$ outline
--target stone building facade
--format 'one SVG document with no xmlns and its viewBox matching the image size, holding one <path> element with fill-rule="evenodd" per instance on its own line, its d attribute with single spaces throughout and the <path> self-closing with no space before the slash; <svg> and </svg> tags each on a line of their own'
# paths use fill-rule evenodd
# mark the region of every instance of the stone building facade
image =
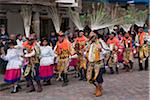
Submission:
<svg viewBox="0 0 150 100">
<path fill-rule="evenodd" d="M 0 25 L 4 24 L 6 28 L 8 33 L 11 34 L 25 34 L 23 22 L 20 12 L 21 10 L 21 6 L 24 5 L 31 5 L 32 7 L 32 16 L 31 27 L 30 32 L 34 32 L 34 28 L 32 27 L 36 27 L 39 28 L 38 32 L 35 33 L 39 35 L 37 36 L 43 36 L 50 33 L 55 31 L 53 23 L 50 17 L 49 16 L 50 13 L 47 11 L 48 7 L 55 6 L 57 6 L 57 8 L 62 19 L 61 18 L 62 30 L 66 31 L 64 30 L 68 27 L 72 28 L 71 29 L 71 31 L 73 31 L 75 26 L 74 25 L 72 21 L 70 19 L 67 12 L 69 7 L 74 7 L 78 9 L 81 9 L 81 0 L 0 0 Z M 34 24 L 35 23 L 37 24 Z"/>
</svg>

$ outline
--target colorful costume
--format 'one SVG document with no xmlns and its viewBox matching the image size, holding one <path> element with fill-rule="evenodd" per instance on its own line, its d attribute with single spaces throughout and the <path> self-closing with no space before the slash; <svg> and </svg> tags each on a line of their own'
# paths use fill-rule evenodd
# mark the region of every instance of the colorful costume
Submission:
<svg viewBox="0 0 150 100">
<path fill-rule="evenodd" d="M 14 83 L 20 80 L 21 76 L 21 68 L 22 62 L 20 58 L 21 54 L 20 56 L 20 53 L 18 53 L 18 49 L 8 49 L 7 54 L 6 56 L 2 57 L 4 60 L 8 60 L 8 63 L 6 67 L 6 73 L 5 71 L 4 81 L 8 83 Z"/>
<path fill-rule="evenodd" d="M 53 67 L 55 55 L 53 49 L 52 51 L 52 47 L 48 46 L 41 46 L 40 48 L 41 52 L 40 59 L 40 64 L 39 73 L 40 79 L 47 80 L 53 77 Z"/>
<path fill-rule="evenodd" d="M 137 38 L 136 42 L 138 47 L 139 46 L 138 50 L 139 54 L 139 68 L 140 66 L 139 70 L 143 70 L 142 62 L 145 61 L 145 70 L 149 69 L 148 68 L 148 61 L 149 53 L 148 55 L 149 51 L 149 46 L 148 45 L 149 39 L 148 41 L 149 34 L 144 32 L 140 33 L 138 33 L 136 40 Z"/>
<path fill-rule="evenodd" d="M 56 55 L 57 53 L 58 62 L 57 69 L 59 72 L 59 77 L 58 77 L 59 79 L 61 75 L 62 75 L 64 83 L 63 82 L 63 86 L 67 85 L 68 81 L 67 75 L 69 63 L 69 56 L 71 56 L 74 52 L 74 51 L 71 44 L 68 40 L 69 39 L 67 39 L 64 37 L 63 36 L 64 39 L 61 43 L 58 41 L 54 50 L 55 50 Z"/>
<path fill-rule="evenodd" d="M 33 84 L 33 80 L 32 82 L 33 78 L 36 82 L 38 86 L 37 92 L 41 92 L 42 91 L 42 87 L 40 82 L 39 71 L 39 65 L 40 67 L 39 60 L 40 51 L 39 47 L 35 41 L 31 46 L 28 42 L 27 40 L 24 44 L 23 42 L 23 45 L 26 50 L 25 51 L 26 54 L 24 55 L 25 57 L 28 61 L 28 63 L 25 69 L 24 76 L 28 79 L 28 83 L 30 86 L 30 90 L 26 92 L 30 92 L 35 91 L 34 85 Z"/>
<path fill-rule="evenodd" d="M 89 43 L 91 44 L 89 45 L 87 53 L 86 52 L 87 57 L 89 64 L 88 62 L 87 76 L 87 80 L 92 83 L 96 86 L 96 91 L 95 95 L 97 96 L 101 96 L 102 94 L 102 88 L 103 78 L 102 76 L 105 70 L 104 63 L 104 58 L 101 58 L 101 52 L 102 54 L 101 47 L 101 46 L 98 40 L 94 41 L 96 42 Z"/>
<path fill-rule="evenodd" d="M 118 48 L 118 52 L 117 53 L 118 57 L 117 55 L 118 63 L 123 63 L 123 59 L 125 58 L 123 58 L 124 56 L 123 52 L 124 54 L 124 46 L 123 45 L 119 45 Z"/>
<path fill-rule="evenodd" d="M 122 41 L 124 45 L 124 53 L 123 54 L 124 54 L 124 65 L 126 67 L 126 71 L 129 71 L 130 68 L 132 70 L 133 67 L 133 49 L 132 49 L 132 38 L 130 36 L 128 38 L 126 37 L 123 38 L 123 41 Z M 131 64 L 129 65 L 129 64 Z M 130 67 L 129 66 L 130 66 Z"/>
<path fill-rule="evenodd" d="M 75 43 L 75 49 L 77 53 L 78 57 L 78 67 L 80 74 L 80 80 L 85 80 L 86 76 L 85 78 L 86 72 L 86 67 L 87 61 L 85 57 L 84 53 L 86 50 L 86 43 L 88 39 L 83 35 L 84 36 L 76 38 Z"/>
<path fill-rule="evenodd" d="M 119 44 L 119 40 L 115 37 L 114 36 L 111 40 L 110 37 L 107 41 L 107 43 L 111 51 L 112 52 L 108 55 L 106 55 L 106 57 L 108 64 L 107 62 L 108 65 L 106 66 L 109 66 L 111 74 L 115 73 L 114 72 L 113 67 L 114 64 L 116 67 L 116 71 L 118 74 L 118 67 L 117 62 L 118 64 L 118 58 L 117 60 L 118 56 L 117 58 L 117 52 Z"/>
<path fill-rule="evenodd" d="M 100 60 L 100 45 L 98 41 L 95 42 L 91 44 L 87 53 L 87 57 L 89 62 L 88 66 L 87 75 L 87 80 L 90 81 L 91 79 L 94 80 L 96 80 L 97 77 L 100 69 L 103 65 L 104 67 L 103 63 L 104 62 Z M 95 73 L 95 76 L 92 78 L 92 70 L 94 69 Z"/>
</svg>

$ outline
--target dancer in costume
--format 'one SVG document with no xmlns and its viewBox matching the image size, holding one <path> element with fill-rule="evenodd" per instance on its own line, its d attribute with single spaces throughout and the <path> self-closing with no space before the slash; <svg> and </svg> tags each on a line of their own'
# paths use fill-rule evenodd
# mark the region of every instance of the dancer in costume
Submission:
<svg viewBox="0 0 150 100">
<path fill-rule="evenodd" d="M 4 53 L 1 55 L 1 58 L 8 61 L 8 63 L 6 67 L 6 73 L 5 71 L 4 81 L 10 84 L 13 84 L 13 91 L 12 89 L 11 93 L 15 93 L 18 92 L 19 88 L 20 90 L 21 88 L 18 84 L 19 79 L 20 81 L 21 75 L 21 70 L 22 60 L 19 58 L 21 57 L 20 52 L 18 52 L 19 50 L 15 48 L 15 43 L 14 41 L 10 41 L 9 44 L 9 50 L 8 48 L 6 56 Z"/>
<path fill-rule="evenodd" d="M 84 36 L 84 32 L 81 30 L 80 32 L 79 30 L 78 36 L 75 41 L 75 49 L 77 53 L 78 57 L 78 68 L 80 75 L 80 79 L 78 80 L 86 80 L 86 65 L 87 61 L 85 57 L 84 53 L 86 50 L 86 43 L 88 39 Z"/>
<path fill-rule="evenodd" d="M 51 85 L 51 78 L 52 78 L 54 74 L 53 73 L 53 67 L 54 61 L 56 54 L 55 56 L 53 49 L 52 51 L 52 47 L 48 45 L 48 40 L 47 39 L 43 39 L 42 42 L 42 46 L 40 46 L 41 53 L 40 56 L 40 64 L 39 73 L 40 79 L 47 81 L 46 82 L 45 86 L 46 85 Z"/>
<path fill-rule="evenodd" d="M 118 73 L 118 58 L 117 60 L 118 56 L 117 58 L 117 52 L 119 44 L 119 40 L 118 40 L 116 36 L 115 38 L 115 34 L 113 31 L 109 36 L 109 40 L 108 38 L 107 43 L 111 51 L 112 52 L 108 55 L 107 56 L 106 58 L 108 63 L 107 64 L 106 66 L 109 66 L 110 70 L 110 74 L 114 74 L 113 65 L 115 65 L 116 69 L 116 73 Z"/>
<path fill-rule="evenodd" d="M 123 42 L 124 47 L 124 51 L 123 55 L 124 59 L 124 66 L 127 72 L 128 71 L 132 71 L 133 67 L 133 55 L 132 42 L 132 37 L 128 34 L 130 33 L 125 33 L 124 37 L 122 42 Z"/>
<path fill-rule="evenodd" d="M 96 87 L 95 96 L 97 96 L 97 97 L 102 95 L 102 88 L 103 78 L 103 74 L 105 70 L 104 64 L 104 60 L 103 56 L 101 59 L 101 55 L 102 51 L 101 46 L 98 39 L 96 34 L 93 32 L 90 33 L 89 44 L 86 55 L 88 56 L 86 56 L 88 60 L 87 78 L 87 80 L 91 83 L 93 83 Z"/>
<path fill-rule="evenodd" d="M 143 29 L 143 27 L 139 27 L 138 32 L 139 32 L 137 36 L 136 37 L 136 46 L 138 46 L 138 50 L 139 54 L 138 52 L 139 56 L 139 71 L 143 70 L 143 68 L 142 64 L 144 60 L 145 62 L 145 68 L 144 69 L 147 70 L 148 70 L 148 60 L 149 56 L 148 51 L 149 47 L 148 49 L 148 45 L 149 39 L 148 41 L 149 34 L 144 32 Z"/>
<path fill-rule="evenodd" d="M 123 57 L 124 47 L 122 43 L 124 36 L 123 37 L 122 32 L 120 32 L 120 34 L 118 36 L 119 43 L 117 53 L 118 65 L 119 67 L 119 63 L 123 63 Z M 124 32 L 124 34 L 125 34 L 125 33 Z"/>
<path fill-rule="evenodd" d="M 54 49 L 55 53 L 57 54 L 58 62 L 57 68 L 59 72 L 59 73 L 58 79 L 60 79 L 62 75 L 63 81 L 62 87 L 63 86 L 69 85 L 68 84 L 68 80 L 69 82 L 67 72 L 68 72 L 69 60 L 71 58 L 69 58 L 73 53 L 74 55 L 74 51 L 71 44 L 67 38 L 65 37 L 64 33 L 60 32 L 59 33 L 58 42 L 56 43 L 56 47 Z"/>
<path fill-rule="evenodd" d="M 25 55 L 23 57 L 28 60 L 28 63 L 26 68 L 25 69 L 24 75 L 28 82 L 29 86 L 29 90 L 26 92 L 31 92 L 35 91 L 35 88 L 33 82 L 34 79 L 37 84 L 37 92 L 42 92 L 42 87 L 40 81 L 39 72 L 39 68 L 40 64 L 39 63 L 39 59 L 40 51 L 39 46 L 36 42 L 34 38 L 36 38 L 31 34 L 28 40 L 29 41 L 24 42 L 23 45 L 25 49 Z"/>
<path fill-rule="evenodd" d="M 69 68 L 72 67 L 74 67 L 75 73 L 75 78 L 78 78 L 79 77 L 78 68 L 78 58 L 72 58 L 69 64 Z M 68 36 L 68 40 L 72 43 L 73 49 L 75 45 L 75 41 L 76 37 L 73 35 L 75 34 L 70 33 Z"/>
</svg>

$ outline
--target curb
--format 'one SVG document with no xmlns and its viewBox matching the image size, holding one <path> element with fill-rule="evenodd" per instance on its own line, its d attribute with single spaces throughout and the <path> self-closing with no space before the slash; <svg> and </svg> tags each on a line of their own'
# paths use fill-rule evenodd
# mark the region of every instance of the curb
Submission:
<svg viewBox="0 0 150 100">
<path fill-rule="evenodd" d="M 6 90 L 7 89 L 11 87 L 11 85 L 6 83 L 0 83 L 0 91 Z"/>
<path fill-rule="evenodd" d="M 8 89 L 12 87 L 12 85 L 7 83 L 0 83 L 0 91 L 2 91 Z M 18 83 L 22 83 L 26 81 L 25 80 L 22 80 Z"/>
</svg>

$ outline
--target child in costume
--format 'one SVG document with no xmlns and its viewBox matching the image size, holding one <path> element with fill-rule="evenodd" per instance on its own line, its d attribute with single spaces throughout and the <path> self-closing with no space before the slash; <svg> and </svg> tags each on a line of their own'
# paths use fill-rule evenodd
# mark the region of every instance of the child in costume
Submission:
<svg viewBox="0 0 150 100">
<path fill-rule="evenodd" d="M 7 54 L 6 55 L 2 54 L 4 55 L 1 55 L 1 58 L 8 61 L 8 63 L 6 67 L 6 73 L 5 71 L 4 81 L 8 83 L 13 84 L 13 91 L 12 89 L 11 93 L 15 93 L 19 91 L 20 88 L 21 90 L 21 88 L 18 84 L 19 79 L 20 81 L 21 75 L 21 70 L 22 60 L 20 58 L 21 56 L 19 50 L 15 48 L 15 43 L 12 41 L 9 42 L 9 47 L 11 47 L 7 50 Z"/>
<path fill-rule="evenodd" d="M 42 42 L 42 46 L 40 46 L 41 53 L 40 56 L 40 64 L 39 73 L 40 79 L 45 80 L 47 83 L 44 85 L 51 85 L 51 79 L 53 76 L 54 75 L 53 70 L 54 59 L 56 55 L 55 56 L 53 49 L 52 51 L 52 47 L 48 45 L 48 40 L 47 39 L 43 39 Z"/>
</svg>

